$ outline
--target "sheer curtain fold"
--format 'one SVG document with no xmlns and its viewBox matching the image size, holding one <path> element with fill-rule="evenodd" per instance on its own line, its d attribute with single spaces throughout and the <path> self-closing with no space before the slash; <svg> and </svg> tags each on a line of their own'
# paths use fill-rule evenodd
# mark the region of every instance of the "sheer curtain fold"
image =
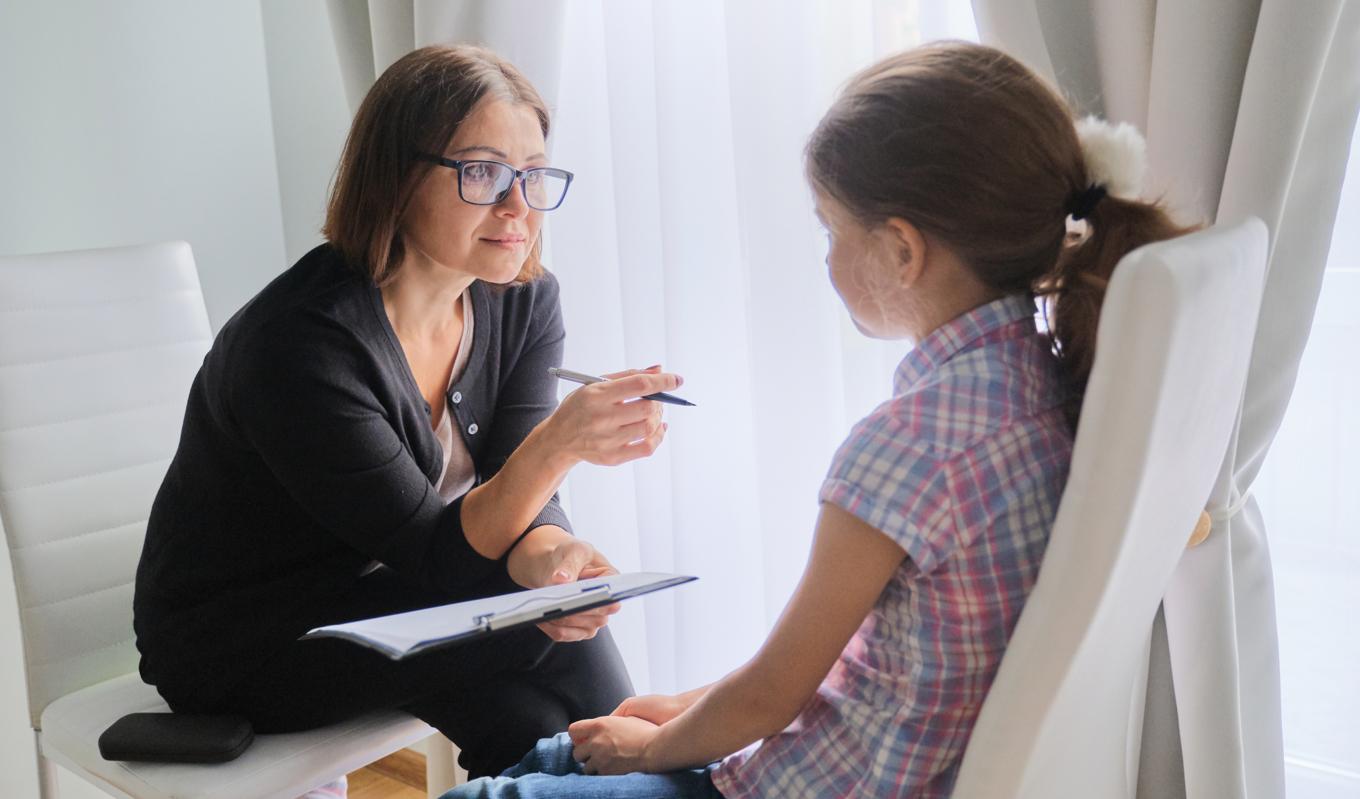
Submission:
<svg viewBox="0 0 1360 799">
<path fill-rule="evenodd" d="M 357 110 L 365 94 L 375 79 L 372 32 L 366 0 L 327 0 L 327 11 L 340 69 L 340 75 L 351 114 Z"/>
<path fill-rule="evenodd" d="M 561 3 L 542 3 L 531 0 L 327 0 L 327 8 L 351 110 L 356 110 L 368 88 L 387 67 L 414 48 L 437 43 L 464 42 L 484 44 L 516 64 L 534 84 L 550 107 L 555 107 L 560 80 L 565 8 Z"/>
<path fill-rule="evenodd" d="M 749 273 L 742 249 L 742 223 L 737 196 L 737 148 L 732 137 L 733 114 L 727 45 L 727 22 L 721 2 L 654 3 L 652 37 L 661 237 L 659 255 L 663 262 L 668 364 L 690 378 L 689 392 L 701 406 L 673 416 L 669 447 L 672 481 L 675 570 L 700 573 L 707 584 L 678 602 L 674 631 L 677 679 L 692 685 L 716 679 L 748 657 L 747 643 L 763 631 L 762 577 L 748 566 L 760 561 L 758 500 L 751 490 L 759 471 L 752 437 L 757 424 L 752 396 L 748 306 Z M 619 4 L 605 4 L 607 15 Z M 714 630 L 715 621 L 727 629 Z"/>
<path fill-rule="evenodd" d="M 1317 302 L 1360 93 L 1360 4 L 1338 0 L 1309 4 L 1307 10 L 1283 0 L 1198 0 L 1182 3 L 1104 1 L 1091 6 L 1087 43 L 1056 35 L 1051 20 L 1074 7 L 1068 0 L 974 0 L 983 38 L 1054 74 L 1063 87 L 1099 87 L 1099 96 L 1078 98 L 1113 119 L 1141 123 L 1148 138 L 1151 196 L 1163 195 L 1184 217 L 1232 223 L 1252 214 L 1266 221 L 1271 231 L 1272 258 L 1240 421 L 1209 505 L 1216 527 L 1208 542 L 1185 555 L 1164 600 L 1170 664 L 1152 659 L 1150 684 L 1167 691 L 1171 682 L 1157 675 L 1169 667 L 1174 683 L 1178 729 L 1148 729 L 1148 737 L 1181 736 L 1186 796 L 1283 796 L 1285 787 L 1281 730 L 1279 660 L 1270 559 L 1263 519 L 1249 492 L 1284 415 Z M 1141 785 L 1152 796 L 1172 795 L 1170 784 Z M 1149 713 L 1148 725 L 1166 724 L 1167 717 Z"/>
</svg>

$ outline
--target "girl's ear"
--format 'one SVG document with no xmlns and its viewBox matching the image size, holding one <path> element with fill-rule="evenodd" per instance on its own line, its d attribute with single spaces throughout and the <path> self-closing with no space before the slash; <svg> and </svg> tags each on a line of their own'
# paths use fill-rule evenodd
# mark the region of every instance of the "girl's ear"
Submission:
<svg viewBox="0 0 1360 799">
<path fill-rule="evenodd" d="M 890 217 L 885 221 L 883 233 L 887 238 L 886 243 L 888 251 L 899 267 L 899 274 L 904 288 L 909 288 L 919 280 L 925 269 L 927 251 L 926 239 L 917 227 L 904 219 L 897 217 Z"/>
</svg>

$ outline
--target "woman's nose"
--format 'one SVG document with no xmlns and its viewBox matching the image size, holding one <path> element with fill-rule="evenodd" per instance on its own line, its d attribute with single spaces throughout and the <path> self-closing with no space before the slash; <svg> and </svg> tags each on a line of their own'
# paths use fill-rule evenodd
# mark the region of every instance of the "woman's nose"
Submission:
<svg viewBox="0 0 1360 799">
<path fill-rule="evenodd" d="M 513 217 L 525 215 L 530 209 L 525 199 L 523 187 L 522 178 L 514 178 L 506 195 L 496 206 L 496 214 Z"/>
</svg>

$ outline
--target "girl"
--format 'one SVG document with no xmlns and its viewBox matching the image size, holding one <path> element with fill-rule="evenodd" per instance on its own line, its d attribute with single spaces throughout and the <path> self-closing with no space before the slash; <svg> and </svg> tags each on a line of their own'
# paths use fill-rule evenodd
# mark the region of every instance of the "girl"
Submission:
<svg viewBox="0 0 1360 799">
<path fill-rule="evenodd" d="M 916 49 L 857 74 L 820 123 L 807 147 L 807 169 L 819 216 L 830 233 L 828 264 L 832 282 L 861 331 L 873 337 L 908 339 L 915 345 L 894 374 L 894 396 L 857 424 L 836 454 L 820 494 L 821 512 L 806 573 L 771 635 L 752 660 L 715 684 L 675 696 L 635 696 L 606 717 L 574 723 L 567 734 L 546 740 L 504 776 L 459 787 L 446 797 L 628 796 L 821 797 L 948 796 L 975 719 L 1037 573 L 1065 483 L 1077 415 L 1091 362 L 1102 289 L 1119 258 L 1138 245 L 1180 233 L 1159 208 L 1138 201 L 1124 174 L 1142 158 L 1137 133 L 1085 122 L 1081 135 L 1060 97 L 1018 62 L 993 48 L 950 42 Z M 1035 295 L 1048 296 L 1054 323 L 1049 334 L 1035 329 Z M 1087 220 L 1086 237 L 1069 240 L 1067 219 Z"/>
<path fill-rule="evenodd" d="M 513 66 L 480 47 L 426 47 L 397 60 L 376 82 L 357 113 L 336 177 L 321 244 L 267 286 L 222 328 L 191 388 L 179 448 L 153 505 L 136 582 L 134 608 L 141 672 L 177 712 L 242 714 L 263 734 L 303 730 L 381 709 L 404 708 L 455 740 L 469 773 L 499 774 L 537 740 L 581 718 L 607 713 L 632 692 L 627 672 L 604 626 L 613 607 L 585 613 L 481 643 L 398 662 L 343 641 L 297 640 L 311 627 L 613 572 L 607 559 L 576 537 L 553 492 L 576 462 L 615 464 L 651 454 L 665 436 L 658 403 L 628 400 L 678 386 L 678 377 L 651 369 L 576 391 L 554 411 L 558 385 L 547 369 L 561 364 L 564 335 L 556 280 L 538 261 L 542 217 L 563 203 L 572 175 L 547 163 L 548 111 L 538 93 Z"/>
</svg>

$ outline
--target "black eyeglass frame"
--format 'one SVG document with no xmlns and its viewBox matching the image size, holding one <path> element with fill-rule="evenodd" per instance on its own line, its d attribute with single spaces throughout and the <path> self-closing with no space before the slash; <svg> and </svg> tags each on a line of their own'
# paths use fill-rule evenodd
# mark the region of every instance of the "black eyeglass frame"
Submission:
<svg viewBox="0 0 1360 799">
<path fill-rule="evenodd" d="M 574 177 L 573 172 L 553 167 L 534 167 L 520 171 L 508 163 L 489 159 L 456 160 L 428 153 L 417 153 L 416 157 L 420 160 L 430 162 L 456 170 L 459 199 L 469 204 L 485 206 L 496 205 L 503 202 L 518 181 L 526 204 L 532 209 L 545 212 L 555 210 L 560 207 L 565 198 Z M 496 194 L 493 200 L 488 202 L 469 201 L 463 194 L 463 174 L 466 166 L 479 163 L 492 164 L 509 169 L 513 175 L 506 189 Z M 566 183 L 556 204 L 546 208 L 536 207 L 529 198 L 525 179 L 528 174 L 538 172 L 565 179 Z"/>
</svg>

